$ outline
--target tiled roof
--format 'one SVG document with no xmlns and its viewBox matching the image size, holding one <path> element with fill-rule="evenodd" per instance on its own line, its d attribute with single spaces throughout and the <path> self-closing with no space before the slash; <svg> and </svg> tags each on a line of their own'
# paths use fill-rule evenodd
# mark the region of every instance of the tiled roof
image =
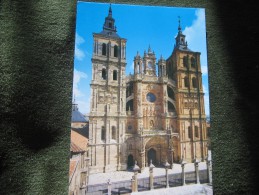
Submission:
<svg viewBox="0 0 259 195">
<path fill-rule="evenodd" d="M 80 148 L 82 152 L 83 151 L 86 151 L 87 149 L 88 141 L 87 137 L 83 135 L 80 132 L 74 131 L 72 128 L 71 133 L 71 145 L 72 143 L 74 144 Z"/>
<path fill-rule="evenodd" d="M 83 152 L 86 150 L 84 150 L 77 145 L 73 142 L 71 140 L 70 147 L 70 151 L 77 153 L 78 152 Z"/>
</svg>

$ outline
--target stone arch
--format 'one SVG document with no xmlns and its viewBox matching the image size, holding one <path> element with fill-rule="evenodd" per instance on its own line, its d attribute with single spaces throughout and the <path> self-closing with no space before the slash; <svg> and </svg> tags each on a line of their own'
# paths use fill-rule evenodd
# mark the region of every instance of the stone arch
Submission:
<svg viewBox="0 0 259 195">
<path fill-rule="evenodd" d="M 145 158 L 146 166 L 148 166 L 150 162 L 151 158 L 152 159 L 152 163 L 156 166 L 160 166 L 166 160 L 164 159 L 168 159 L 168 144 L 165 138 L 166 137 L 155 136 L 151 138 L 149 138 L 144 142 L 145 144 Z"/>
</svg>

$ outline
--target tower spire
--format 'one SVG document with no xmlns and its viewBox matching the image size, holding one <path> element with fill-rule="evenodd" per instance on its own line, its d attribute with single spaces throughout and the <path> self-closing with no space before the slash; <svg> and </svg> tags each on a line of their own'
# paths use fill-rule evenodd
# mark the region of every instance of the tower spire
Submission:
<svg viewBox="0 0 259 195">
<path fill-rule="evenodd" d="M 110 4 L 109 11 L 109 15 L 108 16 L 112 18 L 112 13 L 111 2 Z"/>
<path fill-rule="evenodd" d="M 178 18 L 178 24 L 179 22 L 178 29 L 178 33 L 182 34 L 180 33 L 182 33 L 181 24 L 181 19 L 179 15 Z"/>
<path fill-rule="evenodd" d="M 117 29 L 116 31 L 115 21 L 113 17 L 112 18 L 112 13 L 111 2 L 110 4 L 108 14 L 108 15 L 105 19 L 104 25 L 103 26 L 103 30 L 107 32 L 108 33 L 110 33 L 115 32 L 116 34 Z"/>
</svg>

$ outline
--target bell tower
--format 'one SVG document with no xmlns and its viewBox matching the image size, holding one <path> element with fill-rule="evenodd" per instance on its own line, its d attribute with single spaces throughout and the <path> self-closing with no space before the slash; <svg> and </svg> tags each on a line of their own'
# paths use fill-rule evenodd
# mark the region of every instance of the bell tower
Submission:
<svg viewBox="0 0 259 195">
<path fill-rule="evenodd" d="M 181 156 L 179 157 L 184 159 L 189 162 L 192 162 L 195 157 L 199 158 L 203 161 L 207 153 L 207 149 L 206 118 L 204 104 L 204 95 L 202 83 L 202 76 L 200 60 L 200 52 L 195 52 L 189 49 L 186 41 L 185 36 L 182 32 L 180 18 L 179 19 L 178 33 L 175 39 L 176 43 L 173 51 L 171 55 L 167 60 L 167 69 L 168 77 L 176 82 L 176 101 L 177 123 L 177 131 L 179 131 L 180 139 L 180 145 L 178 148 L 178 152 Z"/>
<path fill-rule="evenodd" d="M 90 173 L 103 172 L 107 172 L 126 169 L 125 160 L 123 156 L 122 147 L 124 141 L 126 109 L 126 85 L 124 77 L 125 77 L 126 57 L 126 39 L 122 38 L 117 34 L 117 30 L 115 25 L 115 21 L 112 15 L 112 9 L 110 4 L 108 15 L 105 19 L 103 29 L 100 33 L 93 33 L 93 38 L 94 42 L 93 46 L 92 63 L 91 99 L 89 122 L 89 146 L 90 168 Z"/>
</svg>

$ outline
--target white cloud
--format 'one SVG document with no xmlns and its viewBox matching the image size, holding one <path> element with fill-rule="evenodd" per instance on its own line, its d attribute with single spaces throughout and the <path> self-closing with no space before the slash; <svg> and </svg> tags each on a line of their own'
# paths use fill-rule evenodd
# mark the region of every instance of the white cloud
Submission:
<svg viewBox="0 0 259 195">
<path fill-rule="evenodd" d="M 84 51 L 79 48 L 79 46 L 85 42 L 85 41 L 80 35 L 76 33 L 75 44 L 75 57 L 76 59 L 81 61 L 85 56 L 85 55 Z"/>
<path fill-rule="evenodd" d="M 205 65 L 201 65 L 201 70 L 203 75 L 209 74 L 208 73 L 208 67 Z"/>
<path fill-rule="evenodd" d="M 79 86 L 80 81 L 83 79 L 87 79 L 87 74 L 83 72 L 79 71 L 75 69 L 74 70 L 73 85 L 73 96 L 77 97 L 81 97 L 85 95 L 80 91 Z"/>
<path fill-rule="evenodd" d="M 204 95 L 205 111 L 206 116 L 209 116 L 210 115 L 210 111 L 209 100 L 209 95 Z"/>
</svg>

